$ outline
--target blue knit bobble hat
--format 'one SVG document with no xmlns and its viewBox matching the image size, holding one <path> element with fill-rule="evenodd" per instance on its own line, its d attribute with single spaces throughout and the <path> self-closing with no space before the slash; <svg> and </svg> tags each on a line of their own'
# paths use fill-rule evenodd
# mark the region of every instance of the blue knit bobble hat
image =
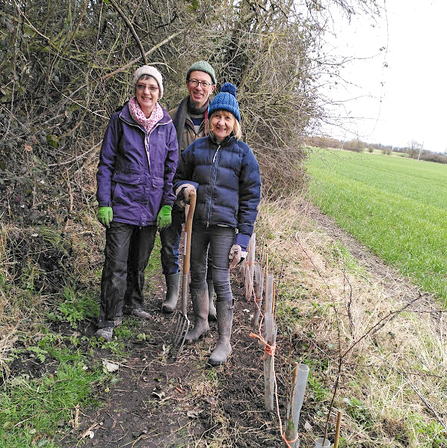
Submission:
<svg viewBox="0 0 447 448">
<path fill-rule="evenodd" d="M 218 110 L 223 110 L 231 112 L 236 118 L 239 123 L 241 119 L 238 103 L 236 99 L 236 87 L 228 82 L 222 85 L 220 92 L 212 101 L 209 107 L 208 114 L 211 118 L 212 113 Z"/>
</svg>

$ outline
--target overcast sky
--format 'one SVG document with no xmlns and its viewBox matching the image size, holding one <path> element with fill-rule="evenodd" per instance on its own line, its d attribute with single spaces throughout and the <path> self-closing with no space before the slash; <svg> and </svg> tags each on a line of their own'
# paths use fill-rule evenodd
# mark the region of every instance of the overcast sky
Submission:
<svg viewBox="0 0 447 448">
<path fill-rule="evenodd" d="M 447 150 L 447 4 L 447 0 L 386 0 L 386 11 L 373 27 L 372 19 L 354 18 L 351 24 L 337 20 L 335 31 L 338 36 L 328 51 L 334 54 L 358 57 L 341 75 L 354 84 L 345 89 L 332 89 L 326 93 L 333 100 L 343 100 L 345 111 L 338 110 L 341 116 L 346 115 L 351 118 L 344 121 L 345 130 L 332 129 L 328 132 L 335 137 L 350 140 L 357 137 L 366 142 L 397 146 L 407 146 L 411 140 L 424 145 L 424 149 L 440 152 Z"/>
</svg>

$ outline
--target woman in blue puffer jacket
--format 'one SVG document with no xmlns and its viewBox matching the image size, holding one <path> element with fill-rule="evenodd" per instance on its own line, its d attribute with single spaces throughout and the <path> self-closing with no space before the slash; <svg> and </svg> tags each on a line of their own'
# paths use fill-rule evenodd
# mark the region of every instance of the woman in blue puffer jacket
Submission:
<svg viewBox="0 0 447 448">
<path fill-rule="evenodd" d="M 190 342 L 195 341 L 209 330 L 208 319 L 208 309 L 209 305 L 206 278 L 206 254 L 209 249 L 211 261 L 212 276 L 217 298 L 216 305 L 219 337 L 216 348 L 212 353 L 209 361 L 212 366 L 224 363 L 231 352 L 230 340 L 232 327 L 234 302 L 230 285 L 229 268 L 235 266 L 245 258 L 247 248 L 258 212 L 261 184 L 259 166 L 251 149 L 241 141 L 240 114 L 234 85 L 225 82 L 220 92 L 212 101 L 209 108 L 209 135 L 194 142 L 182 153 L 177 171 L 175 185 L 178 196 L 184 203 L 188 202 L 192 191 L 196 188 L 197 198 L 191 243 L 191 282 L 190 287 L 195 319 L 195 326 L 186 336 L 186 340 Z"/>
<path fill-rule="evenodd" d="M 105 260 L 101 283 L 101 304 L 97 335 L 109 341 L 113 335 L 113 328 L 121 323 L 123 311 L 143 318 L 151 318 L 143 309 L 144 272 L 154 245 L 157 229 L 171 225 L 171 211 L 175 198 L 173 190 L 173 181 L 178 159 L 178 146 L 175 128 L 169 115 L 158 103 L 163 95 L 162 74 L 154 67 L 145 65 L 137 69 L 133 77 L 134 97 L 112 116 L 103 140 L 97 174 L 98 219 L 106 228 Z"/>
</svg>

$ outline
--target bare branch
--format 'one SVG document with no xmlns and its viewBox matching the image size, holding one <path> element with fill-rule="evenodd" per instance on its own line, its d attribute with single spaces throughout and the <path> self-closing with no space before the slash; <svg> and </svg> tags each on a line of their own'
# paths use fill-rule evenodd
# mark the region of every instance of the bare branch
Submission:
<svg viewBox="0 0 447 448">
<path fill-rule="evenodd" d="M 142 59 L 143 57 L 144 64 L 147 64 L 147 58 L 145 53 L 144 48 L 131 22 L 114 0 L 109 0 L 109 1 L 118 13 L 122 18 L 129 28 L 131 32 L 139 47 L 141 54 Z"/>
</svg>

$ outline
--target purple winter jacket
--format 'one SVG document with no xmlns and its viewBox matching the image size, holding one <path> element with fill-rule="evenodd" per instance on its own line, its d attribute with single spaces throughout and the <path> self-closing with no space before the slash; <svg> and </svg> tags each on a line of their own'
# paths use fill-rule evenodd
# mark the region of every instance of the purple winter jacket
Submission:
<svg viewBox="0 0 447 448">
<path fill-rule="evenodd" d="M 163 109 L 163 117 L 147 135 L 144 129 L 131 118 L 127 102 L 121 111 L 114 113 L 111 118 L 103 140 L 97 174 L 97 199 L 100 206 L 111 206 L 113 210 L 113 220 L 124 223 L 141 226 L 156 225 L 157 215 L 163 205 L 173 205 L 175 198 L 173 190 L 173 178 L 176 170 L 178 158 L 178 146 L 175 128 L 167 111 Z"/>
</svg>

